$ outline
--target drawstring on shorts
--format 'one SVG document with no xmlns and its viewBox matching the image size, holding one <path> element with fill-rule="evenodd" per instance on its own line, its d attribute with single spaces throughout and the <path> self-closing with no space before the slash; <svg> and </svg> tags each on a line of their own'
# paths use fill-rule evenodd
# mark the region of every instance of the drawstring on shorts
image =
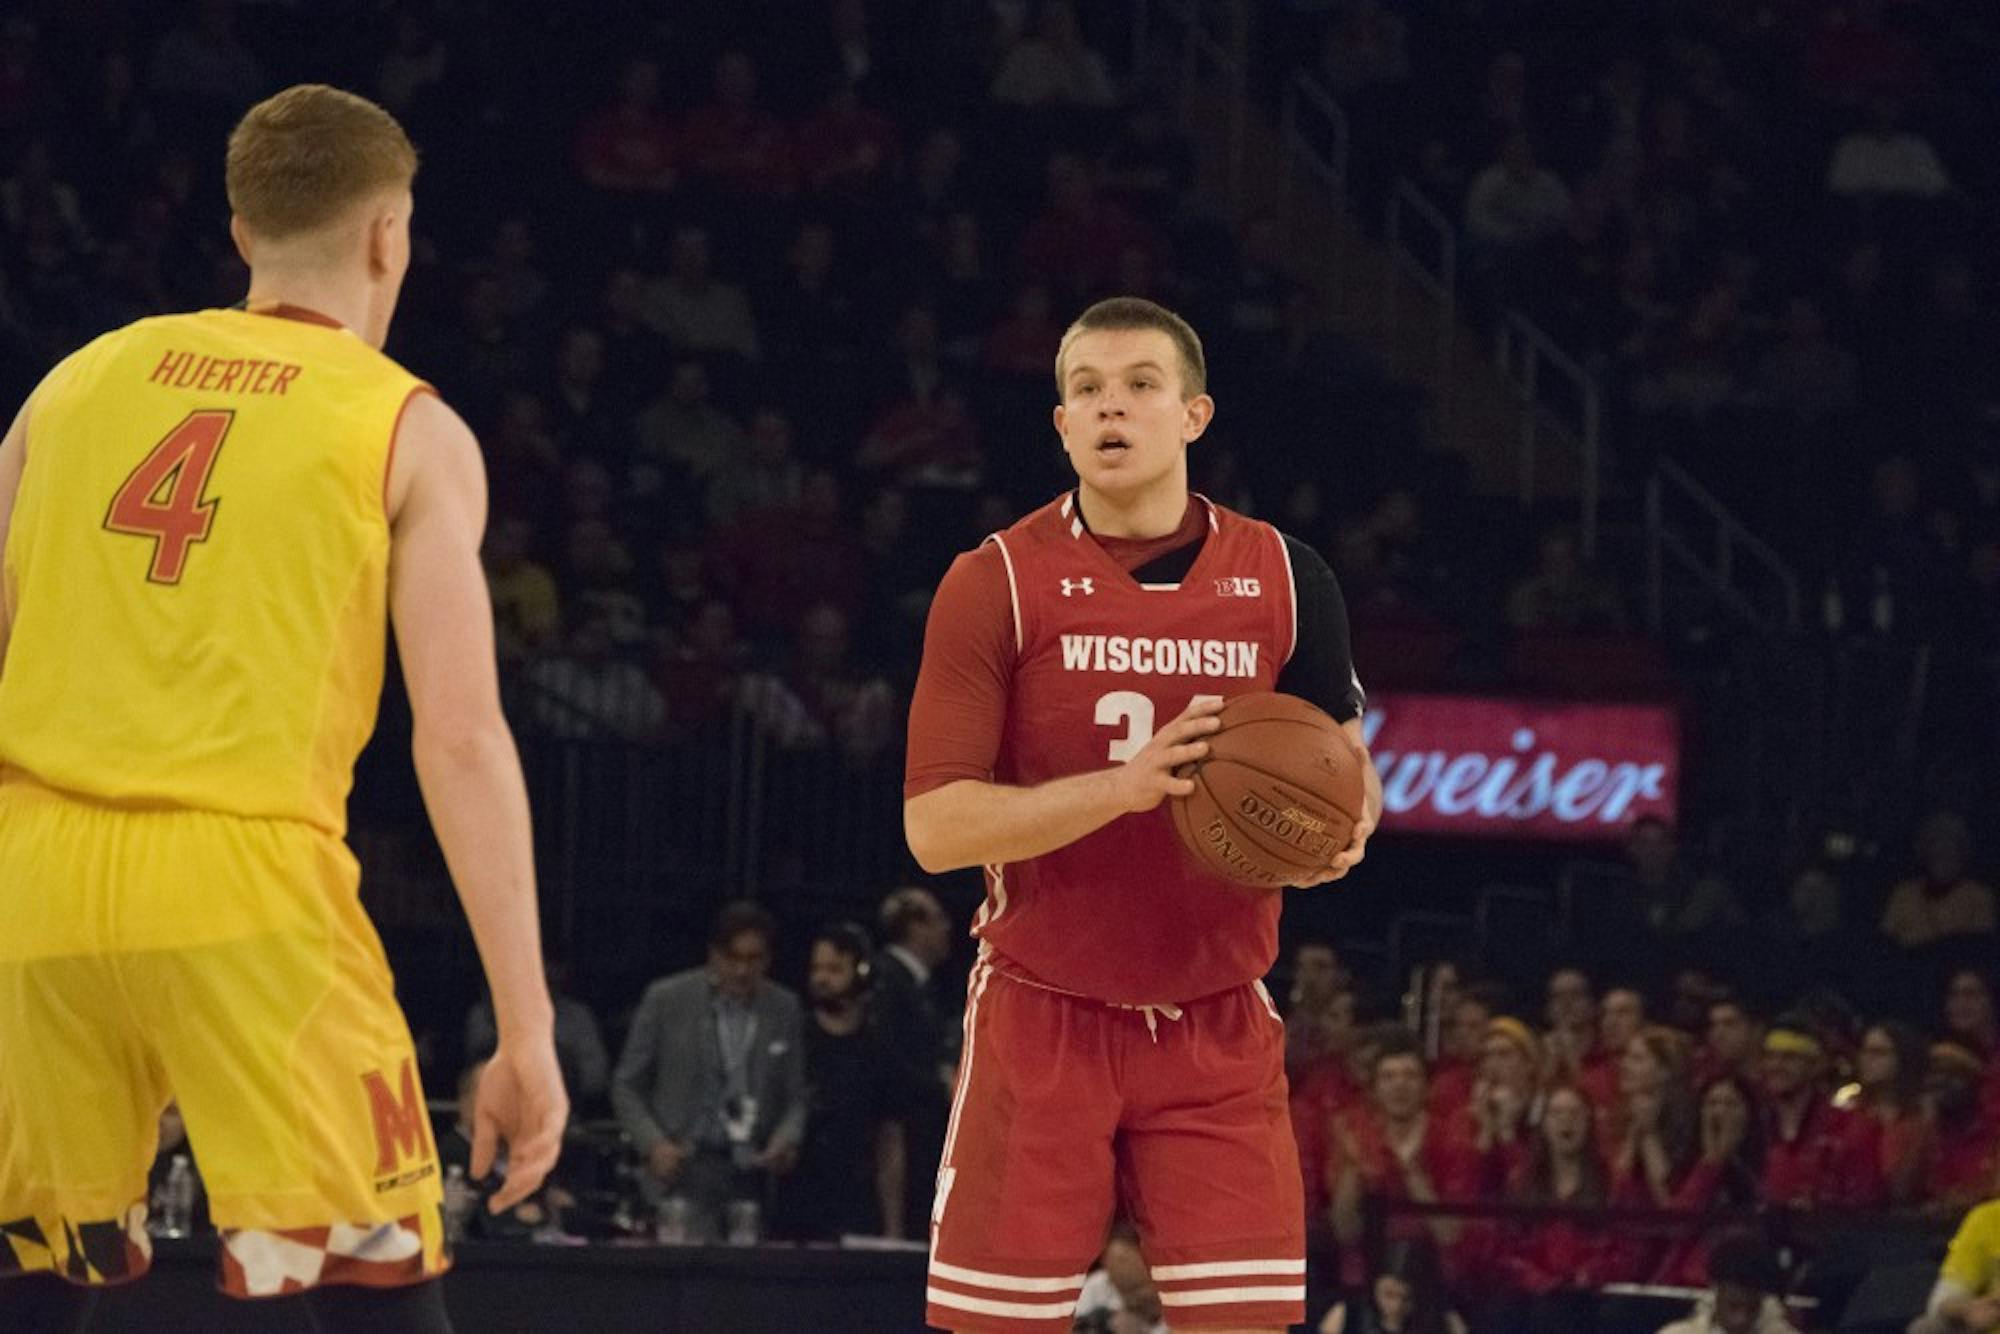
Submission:
<svg viewBox="0 0 2000 1334">
<path fill-rule="evenodd" d="M 1156 1046 L 1158 1039 L 1158 1019 L 1163 1016 L 1170 1021 L 1179 1022 L 1183 1017 L 1183 1010 L 1177 1005 L 1169 1003 L 1129 1004 L 1105 1001 L 1107 1007 L 1142 1013 L 1151 1039 Z M 1031 987 L 1080 1000 L 1095 1000 L 1090 997 L 1003 971 L 1002 976 Z M 986 955 L 982 947 L 982 959 Z"/>
<path fill-rule="evenodd" d="M 1184 1012 L 1177 1006 L 1170 1004 L 1149 1004 L 1135 1005 L 1119 1004 L 1116 1008 L 1140 1012 L 1144 1017 L 1151 1040 L 1157 1045 L 1158 1039 L 1157 1017 L 1163 1016 L 1171 1021 L 1180 1021 Z"/>
</svg>

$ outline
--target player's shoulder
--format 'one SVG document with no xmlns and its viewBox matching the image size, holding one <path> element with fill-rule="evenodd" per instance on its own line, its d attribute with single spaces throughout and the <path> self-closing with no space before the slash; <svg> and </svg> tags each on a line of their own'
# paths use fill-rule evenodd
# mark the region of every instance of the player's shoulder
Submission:
<svg viewBox="0 0 2000 1334">
<path fill-rule="evenodd" d="M 979 545 L 981 550 L 989 549 L 998 544 L 1020 549 L 1032 544 L 1046 543 L 1074 530 L 1081 531 L 1081 520 L 1076 513 L 1075 492 L 1066 492 L 1023 515 L 1005 528 L 990 535 Z"/>
<path fill-rule="evenodd" d="M 87 370 L 150 338 L 161 321 L 171 317 L 155 316 L 135 321 L 99 334 L 65 355 L 46 373 L 36 391 L 37 395 L 70 381 Z"/>
<path fill-rule="evenodd" d="M 1065 495 L 1036 508 L 1004 528 L 989 534 L 973 547 L 958 554 L 949 567 L 942 583 L 987 586 L 997 583 L 1002 586 L 1011 581 L 1016 562 L 1031 558 L 1034 552 L 1059 536 L 1073 517 L 1073 498 Z"/>
<path fill-rule="evenodd" d="M 1996 1255 L 2000 1255 L 2000 1199 L 1994 1199 L 1978 1205 L 1971 1209 L 1963 1219 L 1958 1230 L 1959 1235 L 1975 1237 L 1991 1245 Z"/>
<path fill-rule="evenodd" d="M 1292 540 L 1272 523 L 1222 504 L 1200 493 L 1194 494 L 1207 510 L 1211 532 L 1237 537 L 1246 537 L 1264 540 Z"/>
</svg>

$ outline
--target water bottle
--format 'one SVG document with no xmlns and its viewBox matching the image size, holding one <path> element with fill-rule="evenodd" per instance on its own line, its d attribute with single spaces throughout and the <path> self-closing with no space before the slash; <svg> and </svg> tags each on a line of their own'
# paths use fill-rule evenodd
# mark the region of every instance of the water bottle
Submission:
<svg viewBox="0 0 2000 1334">
<path fill-rule="evenodd" d="M 476 1203 L 476 1191 L 467 1179 L 464 1168 L 457 1164 L 451 1164 L 447 1168 L 443 1189 L 443 1203 L 446 1238 L 449 1243 L 455 1244 L 462 1239 L 468 1222 Z"/>
<path fill-rule="evenodd" d="M 657 1210 L 655 1240 L 661 1245 L 684 1245 L 697 1243 L 693 1202 L 684 1195 L 675 1194 L 662 1201 Z"/>
<path fill-rule="evenodd" d="M 174 1154 L 171 1160 L 169 1171 L 161 1192 L 160 1235 L 171 1238 L 187 1237 L 192 1230 L 195 1184 L 193 1167 L 187 1154 Z"/>
<path fill-rule="evenodd" d="M 761 1213 L 759 1203 L 752 1199 L 737 1199 L 729 1202 L 726 1209 L 726 1242 L 732 1246 L 753 1246 L 759 1243 L 761 1236 Z"/>
<path fill-rule="evenodd" d="M 1829 576 L 1822 593 L 1821 606 L 1823 626 L 1829 633 L 1838 634 L 1844 628 L 1845 614 L 1844 600 L 1838 580 Z"/>
<path fill-rule="evenodd" d="M 1873 571 L 1873 592 L 1871 602 L 1871 622 L 1876 633 L 1886 635 L 1893 629 L 1895 616 L 1894 599 L 1887 570 L 1878 564 Z"/>
</svg>

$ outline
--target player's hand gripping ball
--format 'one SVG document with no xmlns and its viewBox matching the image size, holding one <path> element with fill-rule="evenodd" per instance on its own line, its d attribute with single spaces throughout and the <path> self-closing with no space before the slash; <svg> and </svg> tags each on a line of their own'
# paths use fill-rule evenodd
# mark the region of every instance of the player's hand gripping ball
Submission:
<svg viewBox="0 0 2000 1334">
<path fill-rule="evenodd" d="M 1271 890 L 1315 878 L 1345 849 L 1364 810 L 1364 771 L 1360 754 L 1330 715 L 1299 697 L 1263 691 L 1230 699 L 1219 714 L 1220 730 L 1208 737 L 1208 756 L 1177 769 L 1176 777 L 1194 779 L 1194 792 L 1169 802 L 1175 827 L 1188 852 L 1211 873 L 1240 885 Z"/>
</svg>

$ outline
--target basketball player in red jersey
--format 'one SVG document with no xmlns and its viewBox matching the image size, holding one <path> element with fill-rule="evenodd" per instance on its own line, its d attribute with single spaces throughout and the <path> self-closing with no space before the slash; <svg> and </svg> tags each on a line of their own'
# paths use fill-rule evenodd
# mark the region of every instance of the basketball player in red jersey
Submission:
<svg viewBox="0 0 2000 1334">
<path fill-rule="evenodd" d="M 1288 1118 L 1281 1021 L 1260 980 L 1275 960 L 1280 896 L 1245 892 L 1207 874 L 1180 850 L 1163 799 L 1192 790 L 1172 770 L 1205 754 L 1223 698 L 1279 688 L 1327 708 L 1365 758 L 1359 717 L 1365 700 L 1350 658 L 1344 603 L 1329 568 L 1309 547 L 1189 492 L 1185 453 L 1214 416 L 1199 339 L 1181 318 L 1143 299 L 1119 298 L 1091 306 L 1066 333 L 1058 354 L 1055 422 L 1079 486 L 958 558 L 937 589 L 910 718 L 904 823 L 913 855 L 929 871 L 984 865 L 989 893 L 974 925 L 981 954 L 970 981 L 964 1053 L 933 1206 L 928 1319 L 958 1331 L 1063 1331 L 1116 1208 L 1135 1221 L 1170 1324 L 1177 1328 L 1273 1331 L 1304 1319 L 1304 1221 L 1300 1172 Z M 1381 782 L 1368 764 L 1366 810 L 1347 848 L 1313 884 L 1339 879 L 1358 863 L 1381 811 Z"/>
</svg>

